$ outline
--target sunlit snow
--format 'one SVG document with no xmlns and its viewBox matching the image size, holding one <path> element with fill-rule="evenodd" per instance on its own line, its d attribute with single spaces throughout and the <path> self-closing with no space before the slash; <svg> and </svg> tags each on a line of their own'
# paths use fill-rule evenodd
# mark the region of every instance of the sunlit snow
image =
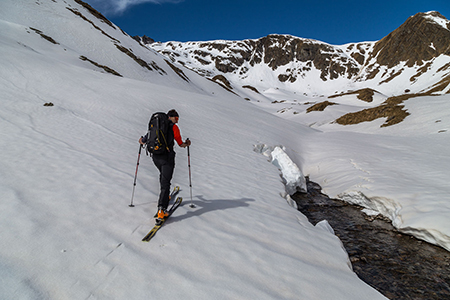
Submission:
<svg viewBox="0 0 450 300">
<path fill-rule="evenodd" d="M 353 201 L 387 214 L 399 228 L 450 249 L 448 164 L 449 96 L 415 98 L 405 104 L 412 114 L 401 124 L 391 128 L 378 128 L 376 123 L 344 128 L 328 122 L 315 130 L 301 123 L 302 113 L 289 120 L 246 101 L 190 71 L 183 69 L 190 82 L 179 77 L 162 56 L 150 51 L 120 31 L 97 19 L 75 1 L 43 1 L 5 0 L 0 5 L 0 148 L 0 176 L 2 244 L 0 248 L 0 299 L 380 299 L 386 298 L 353 274 L 346 252 L 326 220 L 314 226 L 290 204 L 286 183 L 302 188 L 305 174 L 321 185 L 330 196 L 350 197 Z M 191 158 L 194 209 L 190 207 L 187 156 L 185 149 L 178 148 L 173 184 L 180 185 L 184 203 L 148 244 L 140 240 L 152 227 L 158 192 L 158 172 L 146 154 L 141 155 L 133 209 L 129 206 L 139 149 L 138 138 L 145 133 L 151 112 L 178 109 L 183 137 L 192 139 Z M 128 48 L 137 56 L 155 64 L 165 72 L 148 71 L 118 49 L 115 44 Z M 260 145 L 279 151 L 271 156 L 279 162 L 272 164 L 262 152 L 254 151 Z M 111 68 L 124 77 L 113 75 L 80 58 L 80 55 Z M 31 27 L 54 39 L 58 44 L 51 43 Z M 89 22 L 67 8 L 80 12 Z"/>
</svg>

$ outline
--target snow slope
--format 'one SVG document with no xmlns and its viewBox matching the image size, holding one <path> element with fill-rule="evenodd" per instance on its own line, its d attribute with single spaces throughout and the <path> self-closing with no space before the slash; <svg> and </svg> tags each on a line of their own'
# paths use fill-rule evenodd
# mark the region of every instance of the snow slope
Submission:
<svg viewBox="0 0 450 300">
<path fill-rule="evenodd" d="M 386 299 L 359 279 L 351 270 L 347 255 L 338 238 L 321 226 L 316 228 L 283 198 L 284 188 L 276 168 L 262 155 L 254 151 L 255 144 L 287 145 L 286 152 L 300 165 L 292 150 L 303 153 L 308 141 L 318 134 L 315 130 L 273 116 L 230 94 L 220 87 L 186 71 L 190 81 L 184 80 L 164 64 L 164 58 L 142 48 L 121 32 L 91 16 L 82 6 L 71 0 L 26 1 L 8 0 L 0 3 L 0 128 L 0 176 L 2 244 L 0 248 L 0 299 L 357 299 Z M 186 205 L 181 206 L 149 244 L 140 241 L 152 226 L 158 190 L 158 173 L 148 157 L 142 154 L 133 208 L 129 207 L 138 149 L 137 139 L 144 132 L 151 112 L 176 108 L 181 116 L 180 126 L 184 137 L 192 139 L 191 158 L 195 210 Z M 189 202 L 188 173 L 186 152 L 180 148 L 177 152 L 177 166 L 173 182 L 182 186 L 181 195 Z M 118 41 L 147 61 L 155 61 L 160 71 L 144 70 L 110 45 Z M 112 75 L 79 58 L 83 55 L 101 65 L 111 67 L 124 77 Z M 90 26 L 67 7 L 80 12 L 97 27 Z M 55 40 L 58 44 L 47 41 L 39 32 Z"/>
<path fill-rule="evenodd" d="M 321 133 L 307 137 L 303 135 L 301 149 L 290 141 L 283 146 L 291 150 L 290 158 L 300 164 L 300 169 L 314 181 L 319 183 L 329 196 L 364 206 L 388 217 L 399 230 L 450 250 L 450 186 L 447 181 L 450 175 L 447 167 L 450 163 L 448 130 L 450 125 L 449 103 L 448 68 L 450 64 L 450 56 L 444 52 L 436 52 L 434 58 L 409 66 L 410 62 L 402 61 L 391 67 L 379 64 L 372 52 L 376 42 L 355 43 L 339 46 L 326 45 L 319 41 L 307 40 L 286 35 L 272 35 L 258 40 L 196 42 L 180 43 L 176 42 L 154 43 L 147 46 L 194 70 L 224 84 L 259 108 L 288 120 L 319 130 Z M 353 125 L 340 126 L 334 121 L 348 113 L 381 106 L 389 97 L 407 94 L 423 93 L 434 89 L 442 84 L 441 89 L 436 89 L 432 96 L 412 97 L 401 104 L 409 114 L 401 123 L 388 127 L 381 127 L 387 118 Z M 281 59 L 284 52 L 294 55 L 285 49 L 292 46 L 292 41 L 323 47 L 323 59 L 331 62 L 356 60 L 358 54 L 364 63 L 356 74 L 345 72 L 333 80 L 321 80 L 321 71 L 313 66 L 311 60 L 303 62 L 293 58 L 287 62 Z M 436 12 L 415 15 L 417 19 L 426 18 L 426 23 L 435 23 L 447 33 L 449 21 Z M 375 93 L 371 102 L 361 100 L 348 92 L 369 88 Z M 264 39 L 263 49 L 276 48 L 281 54 L 264 56 L 260 48 L 252 45 Z M 327 102 L 334 102 L 322 111 L 307 112 L 311 106 Z M 403 48 L 408 47 L 408 28 L 409 24 L 402 27 L 404 38 L 399 40 Z M 280 80 L 278 75 L 300 74 L 294 82 Z M 420 46 L 435 48 L 429 39 L 423 39 Z M 267 43 L 268 39 L 283 41 L 284 45 Z M 440 40 L 449 39 L 446 34 L 442 34 Z M 274 68 L 272 59 L 280 59 Z M 265 59 L 253 60 L 255 54 Z M 415 51 L 424 51 L 418 44 Z"/>
</svg>

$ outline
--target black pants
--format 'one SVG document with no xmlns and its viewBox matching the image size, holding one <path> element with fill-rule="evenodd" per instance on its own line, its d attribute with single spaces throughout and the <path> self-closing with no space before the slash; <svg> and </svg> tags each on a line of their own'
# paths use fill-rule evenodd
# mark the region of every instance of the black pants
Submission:
<svg viewBox="0 0 450 300">
<path fill-rule="evenodd" d="M 156 155 L 154 154 L 152 157 L 155 165 L 158 169 L 160 173 L 160 192 L 158 204 L 158 207 L 167 208 L 169 204 L 169 200 L 171 181 L 173 175 L 175 164 L 175 153 L 176 152 L 172 151 L 164 154 Z"/>
</svg>

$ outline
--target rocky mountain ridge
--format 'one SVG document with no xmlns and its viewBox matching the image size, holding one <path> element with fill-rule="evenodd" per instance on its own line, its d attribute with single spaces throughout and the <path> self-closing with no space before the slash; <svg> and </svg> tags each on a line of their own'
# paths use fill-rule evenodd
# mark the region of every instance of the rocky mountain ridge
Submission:
<svg viewBox="0 0 450 300">
<path fill-rule="evenodd" d="M 328 44 L 313 40 L 294 37 L 293 36 L 273 34 L 256 40 L 232 41 L 193 42 L 185 43 L 170 42 L 161 44 L 156 42 L 148 46 L 167 56 L 173 61 L 181 64 L 207 77 L 212 77 L 219 75 L 230 76 L 245 81 L 252 74 L 252 68 L 262 65 L 266 66 L 268 70 L 277 74 L 276 78 L 279 82 L 294 83 L 301 78 L 306 76 L 312 69 L 319 70 L 319 76 L 322 81 L 332 80 L 341 77 L 351 78 L 358 74 L 361 63 L 349 56 L 341 49 Z M 359 50 L 365 51 L 364 47 L 356 47 L 355 57 Z"/>
<path fill-rule="evenodd" d="M 379 88 L 380 91 L 392 95 L 402 94 L 406 90 L 417 92 L 428 92 L 436 81 L 429 81 L 429 85 L 416 84 L 424 73 L 431 71 L 440 78 L 448 77 L 449 65 L 441 65 L 441 59 L 449 63 L 450 49 L 450 22 L 438 12 L 419 13 L 411 17 L 397 29 L 381 40 L 376 42 L 353 43 L 340 46 L 336 46 L 315 40 L 299 38 L 294 36 L 273 34 L 256 40 L 195 42 L 182 43 L 178 42 L 154 43 L 147 44 L 147 46 L 167 56 L 172 60 L 209 78 L 219 75 L 225 76 L 229 81 L 238 85 L 246 83 L 251 85 L 252 77 L 258 77 L 256 73 L 264 71 L 271 71 L 275 73 L 274 82 L 266 83 L 266 87 L 275 87 L 302 92 L 302 79 L 313 77 L 325 84 L 329 81 L 338 80 L 343 81 L 339 93 L 348 91 L 348 85 L 366 81 L 365 87 L 374 88 L 389 82 L 403 74 L 408 74 L 409 83 L 396 90 Z M 440 85 L 440 89 L 433 92 L 448 92 L 448 85 Z M 359 89 L 365 84 L 357 84 Z M 325 88 L 325 94 L 331 94 Z"/>
<path fill-rule="evenodd" d="M 402 102 L 411 97 L 419 95 L 436 95 L 450 92 L 450 22 L 438 12 L 432 11 L 411 16 L 401 26 L 379 41 L 355 43 L 335 46 L 317 40 L 300 38 L 295 36 L 273 34 L 259 39 L 238 41 L 181 42 L 151 43 L 145 45 L 166 56 L 175 64 L 180 64 L 222 85 L 227 89 L 251 101 L 260 102 L 262 93 L 274 102 L 279 103 L 279 96 L 268 95 L 274 90 L 298 99 L 300 94 L 306 98 L 317 97 L 331 97 L 335 99 L 350 93 L 357 95 L 361 91 L 369 90 L 383 96 L 385 101 L 391 97 L 402 100 L 389 101 L 389 111 L 402 111 Z M 408 115 L 403 109 L 399 122 Z M 276 110 L 285 112 L 293 106 Z M 382 113 L 381 117 L 395 118 Z M 386 109 L 377 107 L 377 111 L 386 111 Z"/>
</svg>

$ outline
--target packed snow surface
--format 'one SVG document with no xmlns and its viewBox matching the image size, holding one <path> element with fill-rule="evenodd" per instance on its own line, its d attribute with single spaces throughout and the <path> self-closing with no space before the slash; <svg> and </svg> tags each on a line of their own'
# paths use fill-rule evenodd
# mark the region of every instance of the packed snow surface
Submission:
<svg viewBox="0 0 450 300">
<path fill-rule="evenodd" d="M 301 189 L 304 181 L 303 174 L 320 183 L 329 195 L 345 198 L 391 216 L 396 226 L 450 249 L 448 164 L 449 95 L 408 100 L 406 107 L 413 114 L 397 127 L 379 129 L 380 122 L 345 128 L 325 122 L 315 130 L 301 123 L 302 113 L 292 118 L 281 118 L 230 93 L 221 87 L 185 69 L 186 81 L 157 54 L 140 45 L 119 30 L 99 20 L 74 1 L 45 1 L 5 0 L 0 5 L 0 148 L 0 176 L 2 244 L 0 248 L 0 299 L 356 299 L 387 299 L 362 281 L 352 271 L 346 252 L 326 220 L 313 227 L 300 212 L 289 205 L 286 190 L 289 182 Z M 189 175 L 186 149 L 178 148 L 173 185 L 180 185 L 184 203 L 148 244 L 140 241 L 152 227 L 159 186 L 157 169 L 143 152 L 140 158 L 133 208 L 129 207 L 139 150 L 138 139 L 146 130 L 151 112 L 178 109 L 183 137 L 192 139 L 190 147 L 194 209 L 189 207 Z M 151 64 L 153 71 L 143 68 L 116 46 L 120 45 Z M 269 154 L 277 163 L 273 164 L 257 149 L 259 144 L 273 150 Z M 118 71 L 123 77 L 115 76 L 81 57 Z"/>
</svg>

